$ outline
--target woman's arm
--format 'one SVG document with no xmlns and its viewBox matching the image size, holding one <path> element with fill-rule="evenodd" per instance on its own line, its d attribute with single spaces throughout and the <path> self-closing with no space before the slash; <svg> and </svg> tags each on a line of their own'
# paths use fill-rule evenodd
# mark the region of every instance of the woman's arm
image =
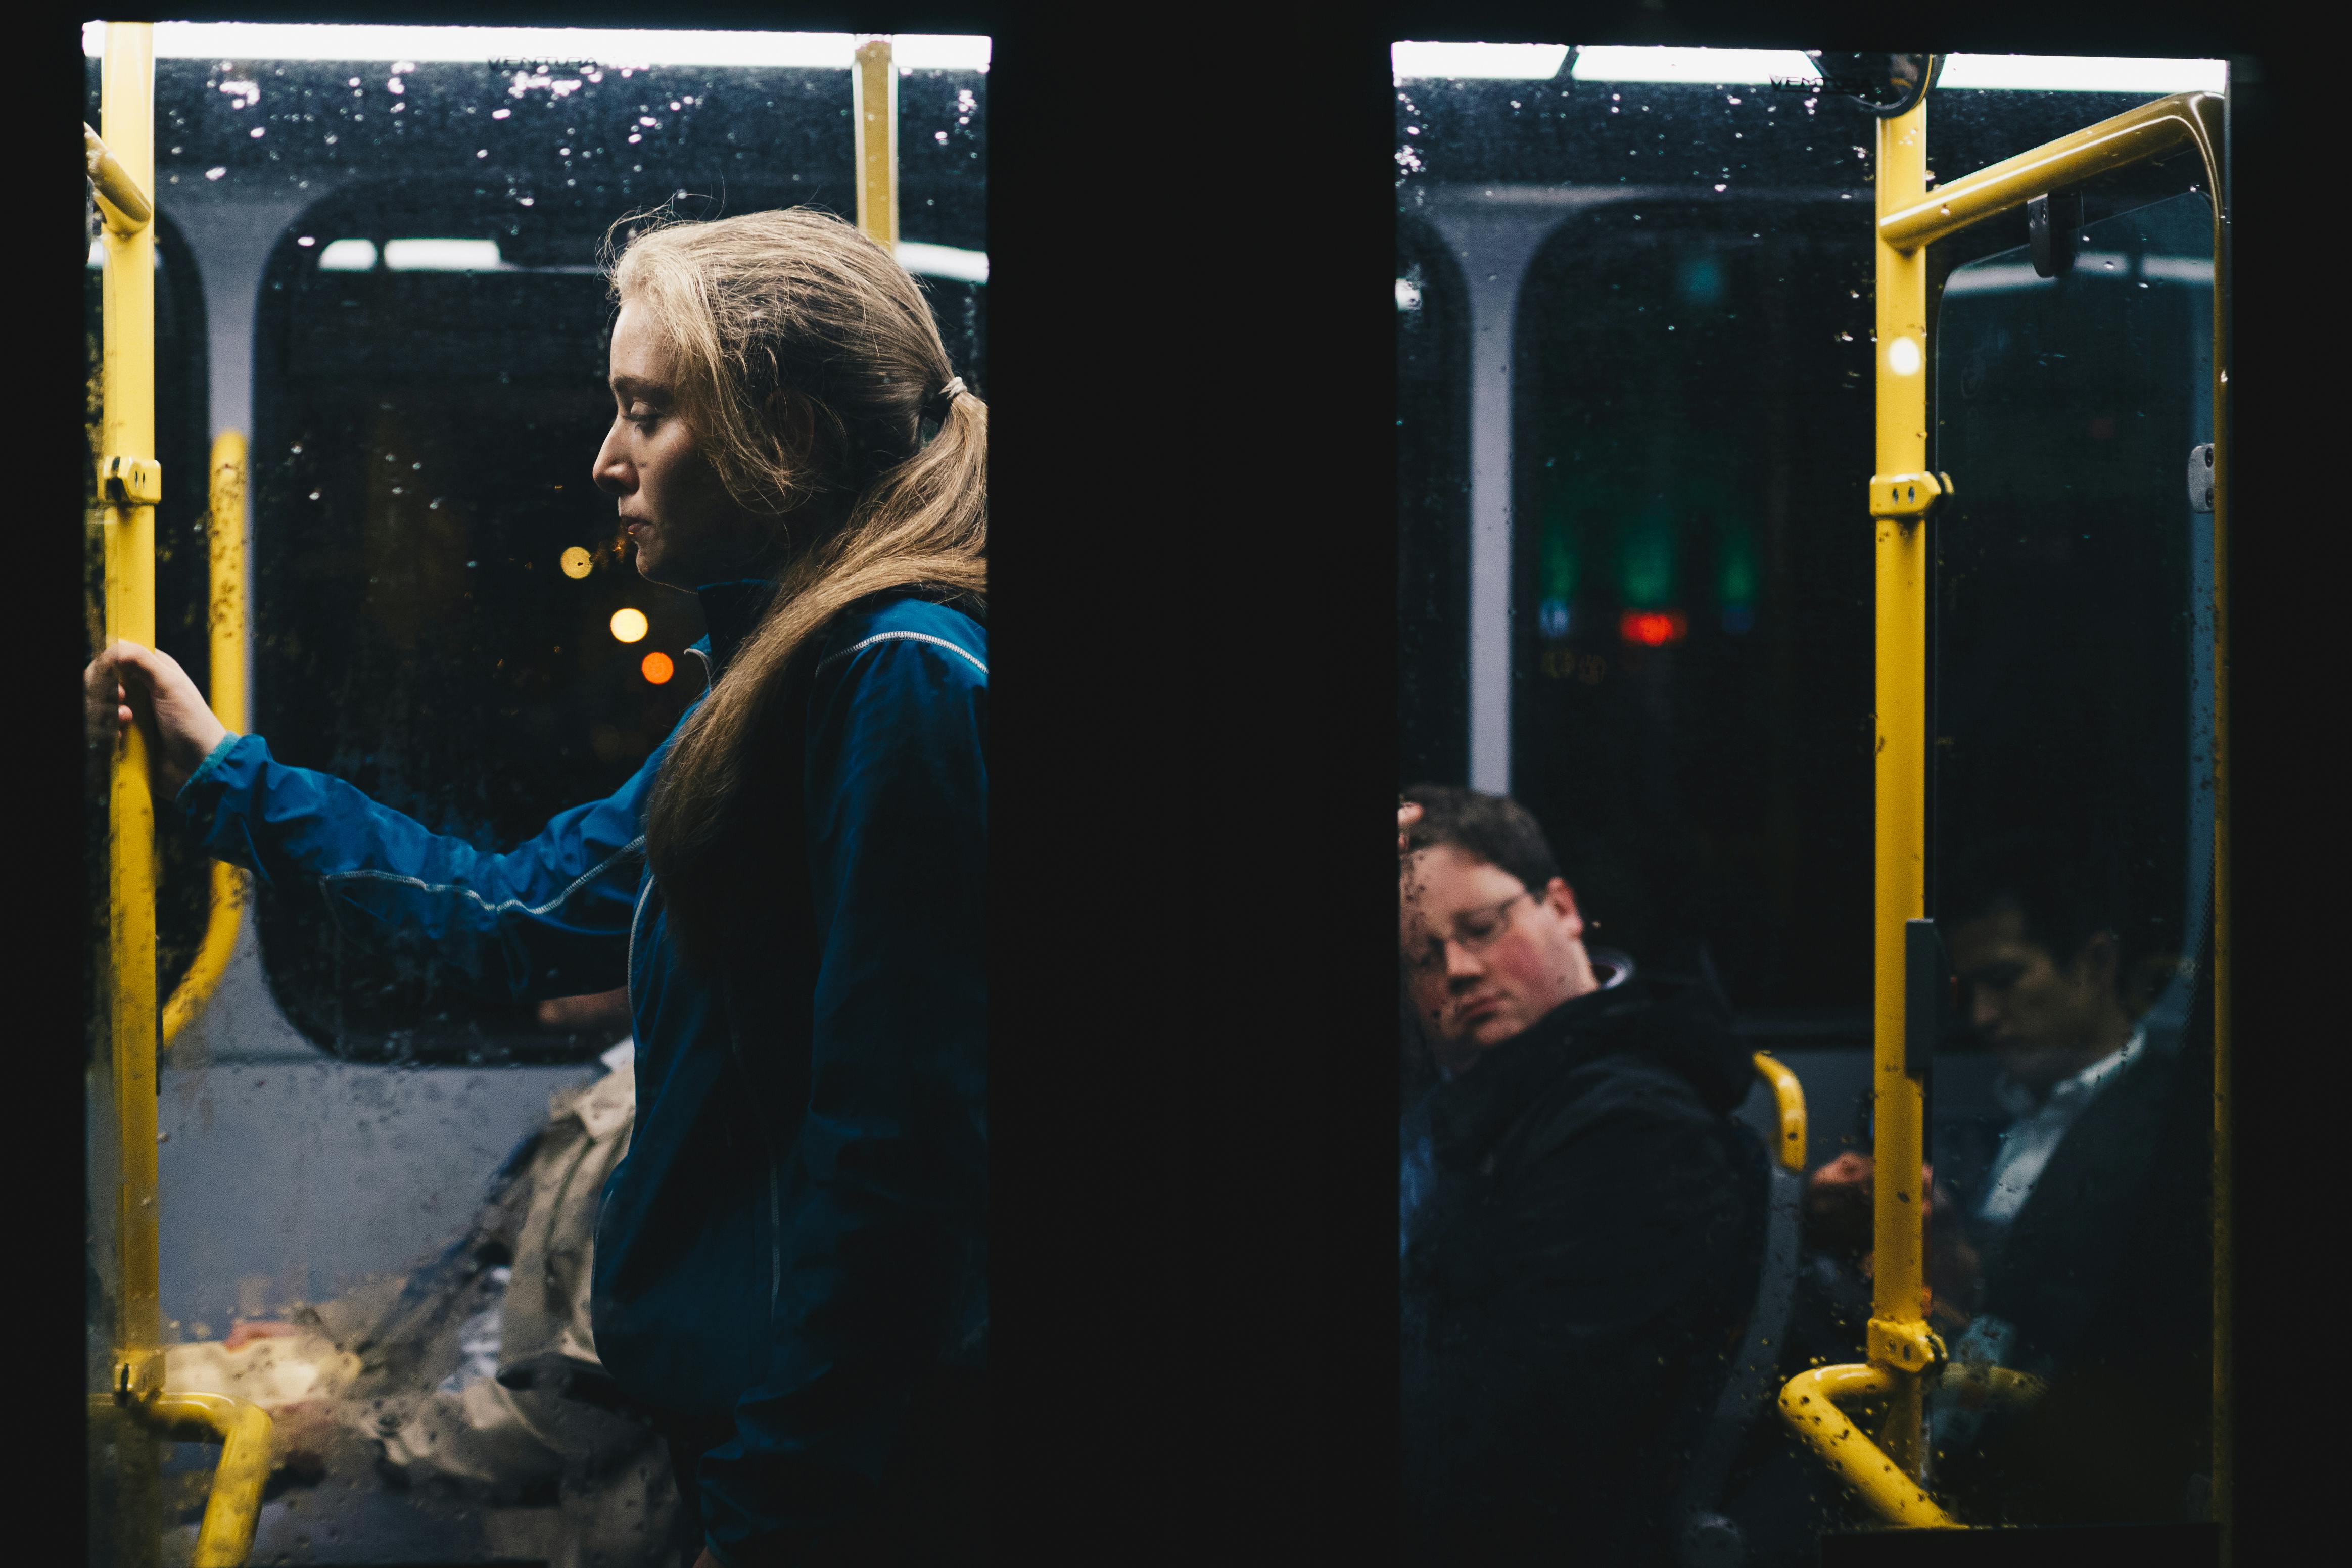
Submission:
<svg viewBox="0 0 2352 1568">
<path fill-rule="evenodd" d="M 642 811 L 659 754 L 610 798 L 560 812 L 535 838 L 504 853 L 488 853 L 457 838 L 437 834 L 332 776 L 278 762 L 259 736 L 230 736 L 174 660 L 158 652 L 118 642 L 86 672 L 95 739 L 104 739 L 107 686 L 113 685 L 116 728 L 137 721 L 144 731 L 158 794 L 174 800 L 212 856 L 244 866 L 272 887 L 317 886 L 343 929 L 387 946 L 418 943 L 451 963 L 470 991 L 494 999 L 518 1001 L 607 989 L 625 983 L 626 940 L 642 865 Z"/>
<path fill-rule="evenodd" d="M 919 1375 L 985 1333 L 986 1035 L 984 904 L 986 824 L 985 673 L 980 653 L 896 635 L 818 667 L 812 697 L 807 769 L 807 846 L 821 965 L 814 1000 L 811 1089 L 782 1193 L 781 1276 L 770 1377 L 738 1402 L 735 1439 L 705 1458 L 700 1473 L 711 1542 L 747 1563 L 787 1552 L 812 1538 L 814 1509 L 853 1514 L 890 1456 L 908 1392 Z"/>
</svg>

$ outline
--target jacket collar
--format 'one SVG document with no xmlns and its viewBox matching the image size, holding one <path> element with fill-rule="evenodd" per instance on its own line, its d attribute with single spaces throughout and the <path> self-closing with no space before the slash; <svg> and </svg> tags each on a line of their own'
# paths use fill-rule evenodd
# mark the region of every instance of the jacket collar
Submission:
<svg viewBox="0 0 2352 1568">
<path fill-rule="evenodd" d="M 756 578 L 718 581 L 699 586 L 696 591 L 707 628 L 707 634 L 689 649 L 704 658 L 713 685 L 737 651 L 759 623 L 775 587 L 773 579 Z"/>
<path fill-rule="evenodd" d="M 1475 1067 L 1439 1085 L 1430 1095 L 1431 1134 L 1439 1158 L 1452 1164 L 1475 1163 L 1549 1082 L 1612 1043 L 1606 1037 L 1613 1031 L 1596 1026 L 1643 1007 L 1648 1000 L 1645 988 L 1631 978 L 1631 963 L 1624 963 L 1601 988 L 1565 1001 L 1515 1037 L 1483 1051 Z"/>
</svg>

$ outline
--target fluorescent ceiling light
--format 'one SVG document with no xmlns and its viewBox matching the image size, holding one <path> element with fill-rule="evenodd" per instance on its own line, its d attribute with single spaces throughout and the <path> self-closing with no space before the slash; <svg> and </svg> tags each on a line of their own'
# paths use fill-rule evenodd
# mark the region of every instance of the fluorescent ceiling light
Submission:
<svg viewBox="0 0 2352 1568">
<path fill-rule="evenodd" d="M 1586 81 L 1661 82 L 1713 85 L 1765 85 L 1776 80 L 1820 78 L 1819 65 L 1801 50 L 1726 49 L 1685 47 L 1592 47 L 1581 49 L 1570 74 L 1573 80 Z"/>
<path fill-rule="evenodd" d="M 318 265 L 321 270 L 353 271 L 368 271 L 373 268 L 376 259 L 376 247 L 372 241 L 361 237 L 333 240 L 320 251 Z"/>
<path fill-rule="evenodd" d="M 2226 85 L 2226 62 L 2215 59 L 1968 54 L 1948 56 L 1938 81 L 1940 89 L 2065 90 L 2161 94 L 2189 90 L 2223 91 Z"/>
<path fill-rule="evenodd" d="M 896 248 L 897 258 L 908 273 L 938 277 L 978 284 L 988 281 L 989 265 L 986 252 L 915 242 L 899 242 Z"/>
<path fill-rule="evenodd" d="M 499 247 L 495 240 L 462 238 L 418 238 L 388 239 L 383 246 L 383 257 L 386 267 L 393 270 L 476 271 L 498 270 L 500 264 Z"/>
<path fill-rule="evenodd" d="M 615 66 L 802 67 L 846 69 L 852 63 L 856 38 L 851 34 L 730 31 L 163 22 L 153 27 L 156 57 L 222 60 L 350 60 L 399 62 L 593 62 Z M 904 68 L 988 69 L 992 42 L 984 37 L 912 35 L 894 41 L 894 61 Z M 89 22 L 83 29 L 84 53 L 89 57 L 102 57 L 104 23 Z"/>
<path fill-rule="evenodd" d="M 1549 79 L 1557 75 L 1569 52 L 1566 45 L 1397 42 L 1391 47 L 1393 76 L 1398 79 L 1419 78 Z"/>
</svg>

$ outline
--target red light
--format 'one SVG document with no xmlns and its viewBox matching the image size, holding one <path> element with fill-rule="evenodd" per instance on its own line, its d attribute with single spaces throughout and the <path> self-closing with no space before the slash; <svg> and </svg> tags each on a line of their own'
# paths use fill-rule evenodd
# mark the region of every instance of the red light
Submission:
<svg viewBox="0 0 2352 1568">
<path fill-rule="evenodd" d="M 674 663 L 668 655 L 657 651 L 646 653 L 641 662 L 641 670 L 644 676 L 649 683 L 656 685 L 665 684 L 672 678 L 674 672 Z"/>
<path fill-rule="evenodd" d="M 1621 635 L 1625 643 L 1654 648 L 1683 641 L 1686 634 L 1687 623 L 1685 615 L 1678 611 L 1626 611 L 1620 618 Z"/>
</svg>

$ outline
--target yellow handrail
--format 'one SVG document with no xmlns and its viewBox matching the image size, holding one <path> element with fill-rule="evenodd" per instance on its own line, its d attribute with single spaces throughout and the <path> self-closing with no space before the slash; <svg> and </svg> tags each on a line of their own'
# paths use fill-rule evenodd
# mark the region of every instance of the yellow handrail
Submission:
<svg viewBox="0 0 2352 1568">
<path fill-rule="evenodd" d="M 2206 166 L 2210 190 L 2217 190 L 2222 100 L 2220 95 L 2194 90 L 2160 99 L 1969 174 L 1919 200 L 1919 192 L 1891 210 L 1882 199 L 1877 228 L 1881 242 L 1906 254 L 2042 193 L 2076 186 L 2095 177 L 2189 144 L 2198 147 Z"/>
<path fill-rule="evenodd" d="M 894 255 L 898 237 L 898 82 L 889 38 L 877 37 L 857 45 L 853 73 L 853 114 L 858 227 Z"/>
<path fill-rule="evenodd" d="M 270 1422 L 257 1406 L 224 1396 L 165 1393 L 159 1289 L 156 1075 L 158 1035 L 154 820 L 144 739 L 134 725 L 116 743 L 109 784 L 109 945 L 106 969 L 117 1164 L 115 1335 L 109 1393 L 142 1427 L 171 1432 L 193 1424 L 226 1440 L 199 1535 L 196 1562 L 205 1568 L 232 1568 L 248 1554 L 269 1463 Z M 103 245 L 100 486 L 105 562 L 105 635 L 154 645 L 154 508 L 162 494 L 155 446 L 154 225 L 144 193 L 152 183 L 152 36 L 150 23 L 108 23 L 101 69 L 101 114 L 107 142 L 85 135 L 90 174 L 106 220 Z M 122 1461 L 152 1478 L 152 1453 Z M 133 1520 L 131 1537 L 154 1541 L 160 1533 Z"/>
<path fill-rule="evenodd" d="M 1801 1083 L 1793 1071 L 1768 1054 L 1760 1051 L 1753 1055 L 1753 1064 L 1774 1096 L 1780 1134 L 1776 1156 L 1782 1168 L 1801 1174 L 1805 1168 L 1807 1154 L 1806 1106 Z"/>
<path fill-rule="evenodd" d="M 1916 1481 L 1925 1472 L 1921 1376 L 1940 1354 L 1926 1322 L 1923 1202 L 1917 1175 L 1924 1164 L 1924 1084 L 1909 1072 L 1906 1030 L 1906 923 L 1925 915 L 1927 516 L 1874 478 L 1871 489 L 1876 560 L 1874 967 L 1874 1147 L 1873 1309 L 1869 1326 L 1870 1361 L 1890 1379 L 1888 1413 L 1879 1437 L 1889 1458 Z M 1895 247 L 1880 233 L 1875 246 L 1876 476 L 1922 475 L 1927 470 L 1927 256 Z M 1926 190 L 1926 103 L 1878 123 L 1875 192 L 1880 214 L 1899 211 Z"/>
<path fill-rule="evenodd" d="M 243 732 L 248 725 L 246 688 L 246 535 L 247 444 L 241 432 L 226 431 L 215 439 L 212 452 L 207 532 L 210 559 L 210 702 L 215 715 L 231 732 Z M 217 988 L 235 948 L 248 894 L 247 873 L 225 862 L 211 864 L 211 898 L 207 924 L 196 956 L 163 1009 L 162 1037 L 167 1048 L 201 1012 Z"/>
<path fill-rule="evenodd" d="M 2220 180 L 2221 97 L 2196 91 L 2164 98 L 1926 193 L 1925 102 L 1879 125 L 1876 180 L 1876 470 L 1870 489 L 1877 550 L 1874 1046 L 1876 1119 L 1875 1169 L 1885 1174 L 1922 1168 L 1924 1084 L 1907 1071 L 1904 923 L 1921 915 L 1925 852 L 1926 517 L 1947 484 L 1927 472 L 1927 246 L 2034 197 L 2191 144 L 2200 152 L 2214 211 L 2216 305 L 2213 322 L 2215 776 L 2214 869 L 2215 1137 L 2214 1511 L 2230 1551 L 2228 1186 L 2230 1172 L 2230 1103 L 2226 552 L 2229 516 L 2227 265 Z M 1819 1367 L 1790 1381 L 1779 1402 L 1784 1416 L 1890 1523 L 1955 1527 L 1921 1489 L 1925 1382 L 1944 1368 L 1944 1346 L 1925 1322 L 1925 1195 L 1903 1181 L 1874 1183 L 1873 1314 L 1866 1332 L 1867 1364 Z M 1983 1379 L 1989 1395 L 2011 1403 L 2040 1396 L 2040 1380 L 1994 1366 L 1958 1374 Z M 1835 1399 L 1883 1396 L 1890 1406 L 1877 1445 L 1836 1410 Z"/>
<path fill-rule="evenodd" d="M 1841 1401 L 1897 1395 L 1909 1379 L 1875 1365 L 1832 1365 L 1812 1369 L 1790 1380 L 1780 1396 L 1779 1407 L 1785 1420 L 1880 1517 L 1895 1525 L 1916 1528 L 1960 1528 L 1904 1468 L 1860 1431 L 1839 1406 Z"/>
<path fill-rule="evenodd" d="M 113 1390 L 126 1401 L 147 1401 L 162 1389 L 161 1322 L 157 1289 L 155 1055 L 157 1022 L 153 819 L 144 739 L 135 725 L 125 731 L 114 751 L 110 789 L 110 939 L 108 982 L 121 1175 L 118 1217 L 120 1293 Z M 100 463 L 107 638 L 153 645 L 153 512 L 161 480 L 154 460 L 154 230 L 151 221 L 123 230 L 110 221 L 103 240 Z M 152 185 L 152 26 L 138 23 L 109 23 L 101 74 L 101 114 L 119 194 Z"/>
<path fill-rule="evenodd" d="M 150 1403 L 145 1413 L 148 1422 L 173 1437 L 220 1440 L 224 1446 L 201 1523 L 193 1558 L 193 1568 L 240 1568 L 249 1555 L 257 1523 L 262 1494 L 271 1468 L 274 1426 L 268 1415 L 249 1402 L 215 1393 L 163 1393 Z"/>
</svg>

